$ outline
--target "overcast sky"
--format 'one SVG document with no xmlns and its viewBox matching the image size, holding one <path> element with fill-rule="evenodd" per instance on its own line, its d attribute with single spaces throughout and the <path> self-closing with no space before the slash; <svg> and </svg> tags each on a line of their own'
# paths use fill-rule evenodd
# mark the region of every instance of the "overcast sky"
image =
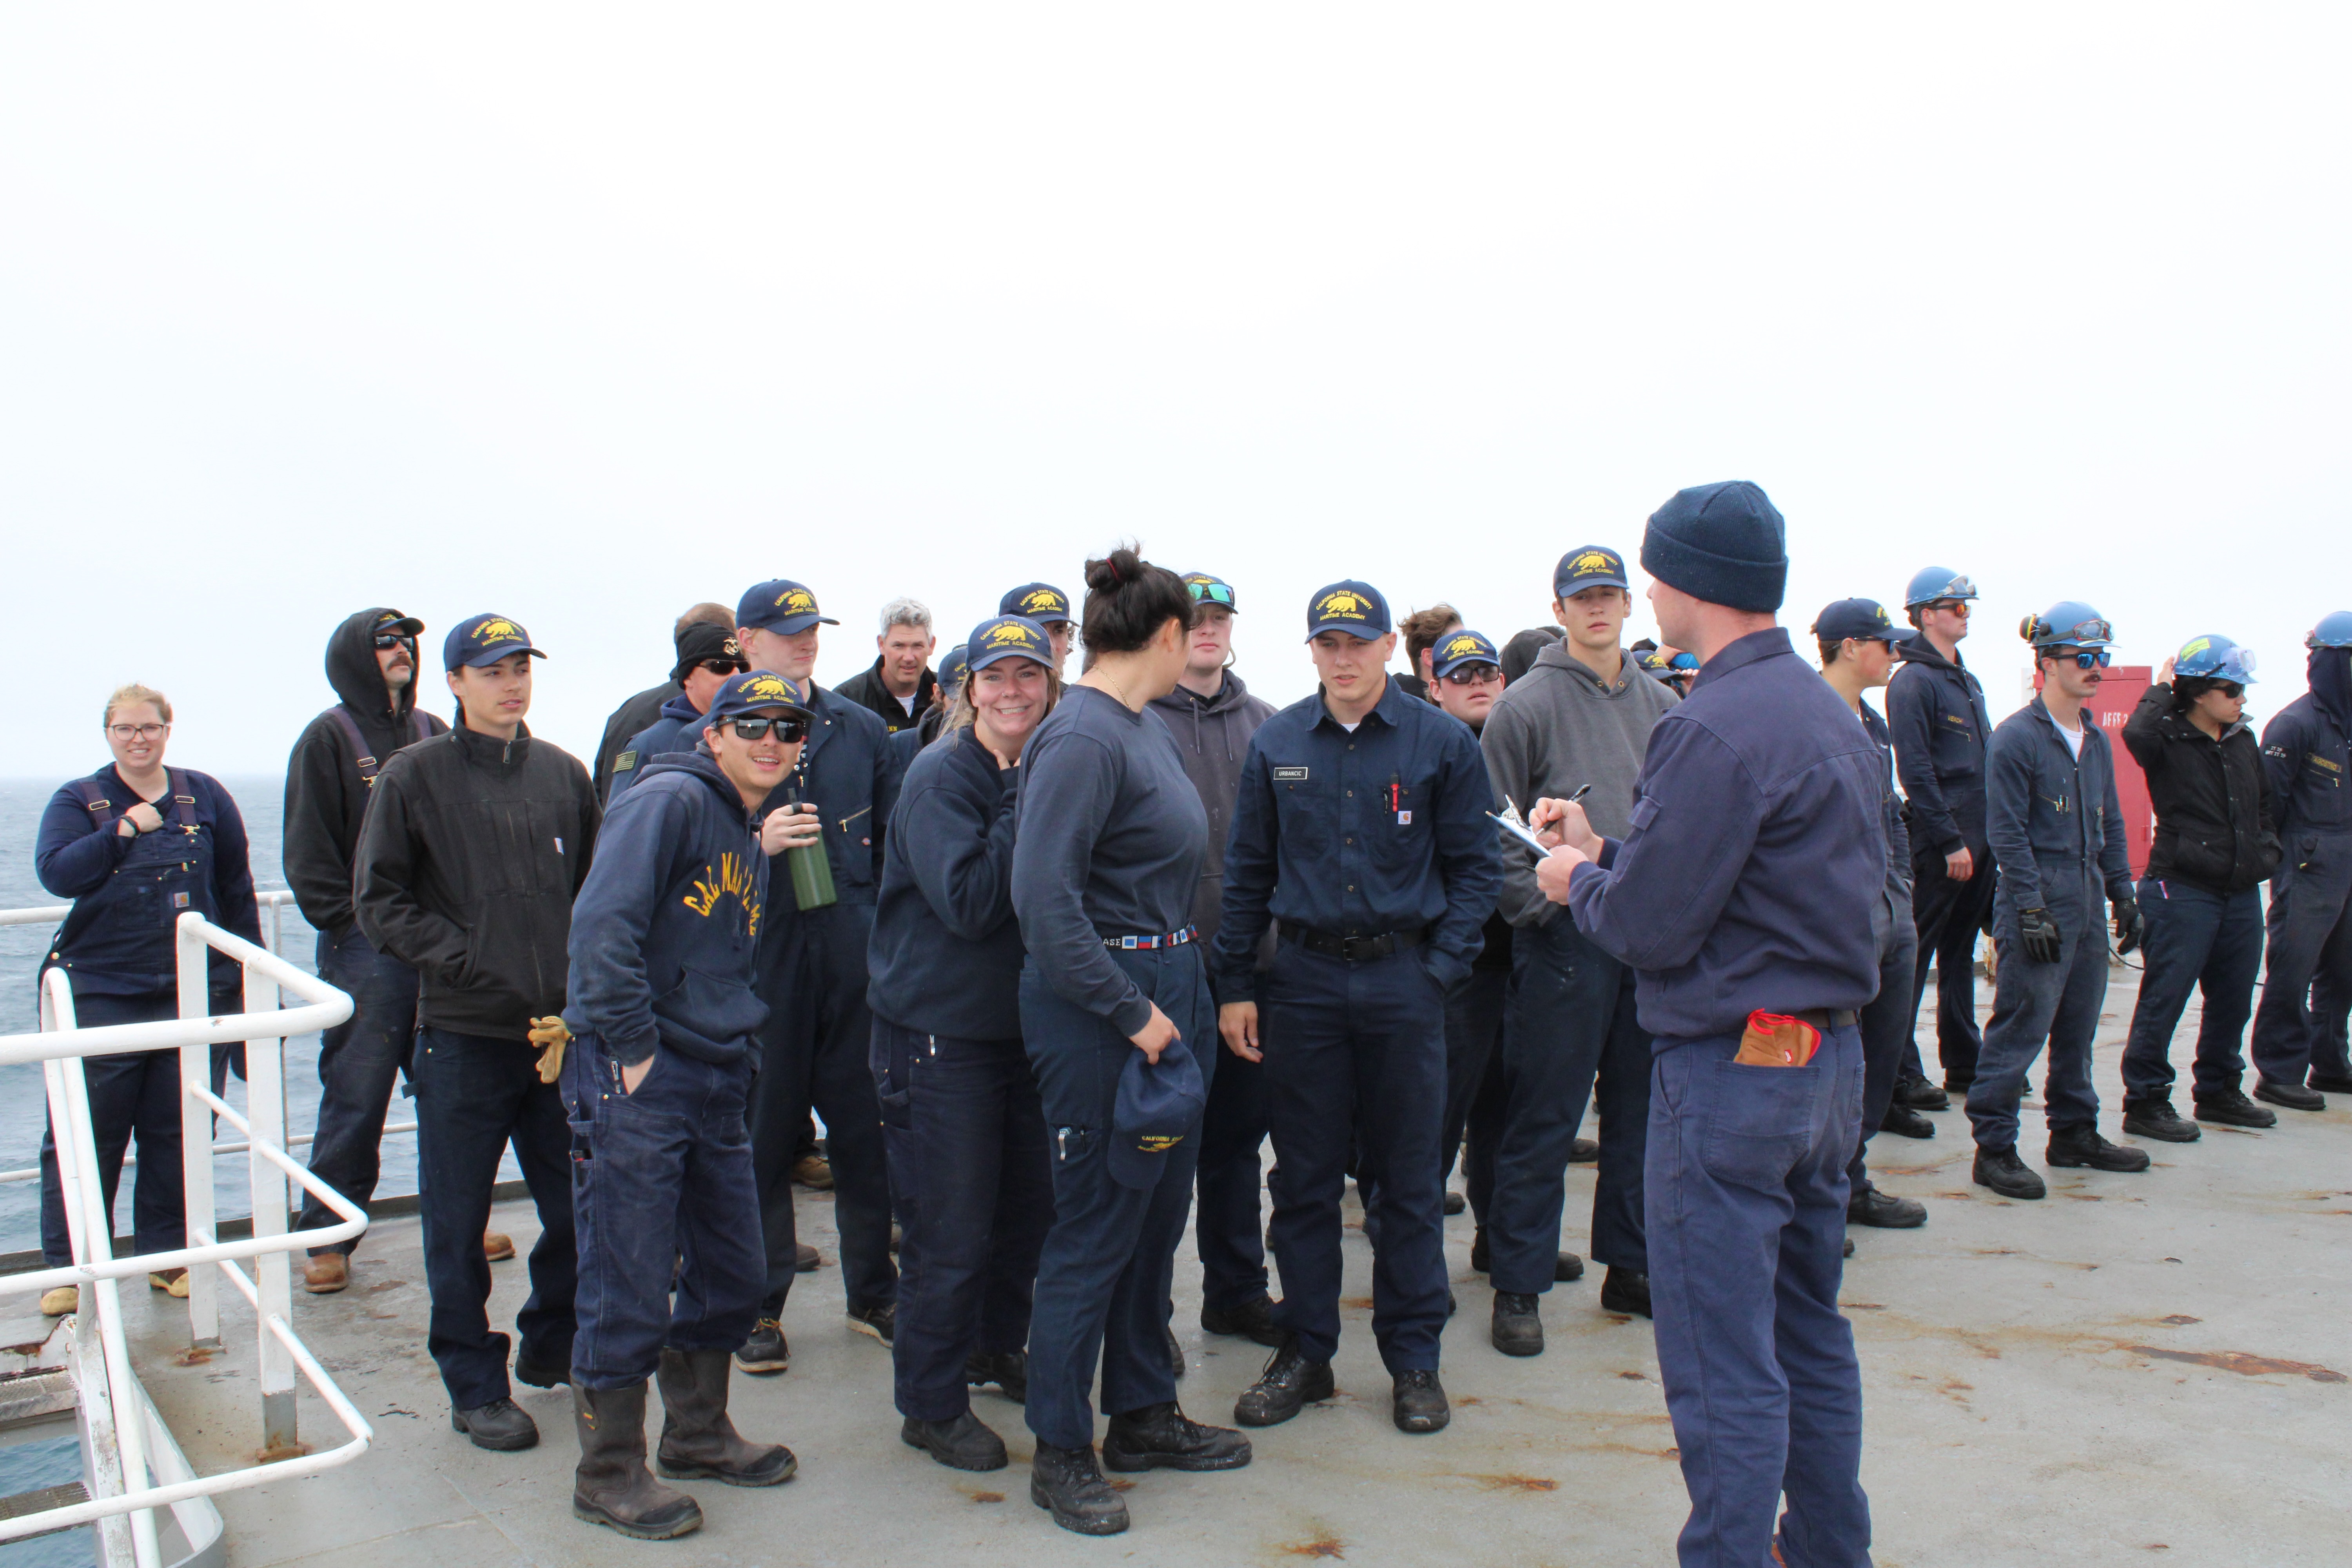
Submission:
<svg viewBox="0 0 2352 1568">
<path fill-rule="evenodd" d="M 2116 621 L 2125 661 L 2154 663 L 2193 633 L 2223 632 L 2259 650 L 2258 718 L 2301 691 L 2304 631 L 2352 599 L 2345 16 L 2340 7 L 1446 6 L 1247 6 L 14 7 L 0 48 L 0 478 L 10 774 L 57 779 L 99 764 L 103 693 L 138 678 L 176 700 L 173 762 L 223 774 L 271 772 L 328 694 L 320 653 L 338 618 L 376 602 L 424 616 L 436 702 L 439 635 L 469 612 L 517 617 L 546 649 L 533 729 L 584 752 L 616 700 L 667 672 L 673 616 L 772 575 L 804 580 L 835 616 L 818 677 L 834 684 L 871 659 L 875 609 L 902 591 L 931 603 L 950 642 L 1028 578 L 1079 588 L 1083 556 L 1129 535 L 1154 559 L 1237 584 L 1242 673 L 1277 701 L 1307 693 L 1303 601 L 1328 579 L 1368 578 L 1403 609 L 1445 597 L 1496 638 L 1545 618 L 1551 563 L 1576 543 L 1637 549 L 1643 517 L 1681 485 L 1752 478 L 1789 517 L 1791 625 L 1847 594 L 1889 600 L 1927 563 L 1974 573 L 1985 591 L 1970 657 L 2000 711 L 2019 694 L 2018 617 L 2063 596 L 2088 598 Z"/>
</svg>

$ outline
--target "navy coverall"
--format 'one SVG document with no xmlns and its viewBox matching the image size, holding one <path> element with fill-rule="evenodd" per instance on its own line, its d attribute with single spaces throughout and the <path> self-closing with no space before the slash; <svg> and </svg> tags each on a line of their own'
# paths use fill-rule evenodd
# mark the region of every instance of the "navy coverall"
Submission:
<svg viewBox="0 0 2352 1568">
<path fill-rule="evenodd" d="M 745 1220 L 756 1205 L 746 1108 L 753 1035 L 768 1011 L 751 990 L 768 864 L 738 792 L 707 754 L 682 753 L 633 768 L 602 824 L 595 858 L 572 908 L 566 1024 L 574 1036 L 561 1077 L 571 1131 L 573 1203 L 579 1253 L 573 1383 L 593 1390 L 635 1387 L 654 1374 L 662 1349 L 737 1351 L 751 1335 L 764 1283 L 764 1255 Z M 622 1069 L 653 1061 L 634 1092 L 625 1089 Z"/>
<path fill-rule="evenodd" d="M 873 1021 L 866 1003 L 868 952 L 885 828 L 898 782 L 882 721 L 868 710 L 810 682 L 805 704 L 814 715 L 792 785 L 772 794 L 761 813 L 780 808 L 793 792 L 818 807 L 837 900 L 833 906 L 801 911 L 784 865 L 773 866 L 761 930 L 757 988 L 771 1012 L 760 1033 L 760 1068 L 752 1088 L 751 1131 L 768 1276 L 764 1304 L 769 1316 L 779 1311 L 794 1280 L 797 1236 L 791 1173 L 813 1106 L 825 1124 L 846 1304 L 855 1310 L 895 1301 L 898 1278 L 888 1252 L 890 1199 L 879 1111 L 868 1062 Z"/>
<path fill-rule="evenodd" d="M 2280 812 L 2284 858 L 2270 883 L 2263 993 L 2254 1018 L 2252 1047 L 2257 1071 L 2265 1081 L 2302 1085 L 2307 1071 L 2340 1089 L 2352 1079 L 2352 1054 L 2347 1054 L 2347 1013 L 2352 1013 L 2352 751 L 2343 713 L 2332 715 L 2308 692 L 2282 710 L 2263 732 L 2263 759 Z M 2344 657 L 2344 649 L 2318 649 L 2313 658 L 2315 687 L 2325 678 L 2318 668 L 2322 656 Z"/>
<path fill-rule="evenodd" d="M 1758 1568 L 1774 1544 L 1775 1502 L 1788 1499 L 1777 1544 L 1790 1568 L 1849 1568 L 1868 1563 L 1869 1507 L 1858 1481 L 1862 1405 L 1851 1327 L 1837 1310 L 1848 1193 L 1846 1168 L 1858 1137 L 1864 1067 L 1854 1016 L 1879 986 L 1878 909 L 1885 891 L 1884 756 L 1836 693 L 1794 655 L 1786 631 L 1774 627 L 1735 639 L 1704 664 L 1690 695 L 1653 729 L 1628 837 L 1572 874 L 1569 910 L 1594 942 L 1637 971 L 1639 1017 L 1656 1051 L 1646 1154 L 1645 1212 L 1660 1370 L 1693 1510 L 1678 1542 L 1685 1568 Z M 1750 1012 L 1808 1013 L 1822 1035 L 1812 1060 L 1800 1067 L 1749 1066 L 1734 1061 Z"/>
<path fill-rule="evenodd" d="M 1980 684 L 1958 659 L 1945 659 L 1921 632 L 1897 646 L 1902 663 L 1886 689 L 1887 722 L 1904 794 L 1914 888 L 1915 961 L 1907 1019 L 1916 1021 L 1932 961 L 1938 991 L 1937 1035 L 1944 1083 L 1957 1093 L 1972 1079 L 1981 1037 L 1975 1013 L 1974 953 L 1979 931 L 1991 908 L 1998 877 L 1987 835 L 1986 755 L 1991 727 Z M 1953 879 L 1946 868 L 1948 855 L 1965 847 L 1973 857 L 1973 874 L 1966 882 Z M 1925 1078 L 1916 1037 L 1899 1068 L 1898 1078 Z"/>
<path fill-rule="evenodd" d="M 1275 1318 L 1310 1360 L 1331 1360 L 1339 1334 L 1340 1205 L 1351 1152 L 1379 1229 L 1374 1278 L 1374 1333 L 1390 1371 L 1435 1370 L 1448 1300 L 1442 1239 L 1446 994 L 1465 982 L 1502 885 L 1489 784 L 1476 739 L 1465 724 L 1390 683 L 1352 734 L 1332 718 L 1319 693 L 1275 713 L 1254 733 L 1237 795 L 1214 959 L 1220 1004 L 1257 1001 L 1275 1158 L 1271 1241 L 1285 1289 Z M 1270 971 L 1255 973 L 1255 952 L 1271 918 L 1280 922 L 1281 942 Z"/>
<path fill-rule="evenodd" d="M 1861 1134 L 1847 1171 L 1851 1196 L 1871 1191 L 1865 1160 L 1867 1145 L 1887 1113 L 1907 1048 L 1916 1059 L 1913 1036 L 1918 998 L 1912 981 L 1919 947 L 1911 903 L 1913 862 L 1901 801 L 1893 786 L 1895 762 L 1887 722 L 1864 700 L 1860 712 L 1864 725 L 1885 759 L 1882 822 L 1887 837 L 1886 873 L 1878 920 L 1882 926 L 1878 992 L 1859 1016 L 1865 1066 Z"/>
<path fill-rule="evenodd" d="M 2052 1131 L 2095 1124 L 2099 1104 L 2092 1076 L 2093 1042 L 2107 985 L 2106 900 L 2126 900 L 2133 891 L 2108 739 L 2086 707 L 2080 756 L 2074 755 L 2042 696 L 1996 728 L 1989 755 L 1989 835 L 2000 873 L 1994 929 L 2000 950 L 1996 999 L 1966 1105 L 1979 1146 L 1988 1150 L 2013 1149 L 2019 1131 L 2019 1110 L 2029 1070 L 2047 1042 L 2051 1059 L 2046 1080 L 2046 1123 Z M 2055 963 L 2038 963 L 2025 952 L 2020 938 L 2020 910 L 2045 909 L 2060 928 L 2062 951 Z"/>
</svg>

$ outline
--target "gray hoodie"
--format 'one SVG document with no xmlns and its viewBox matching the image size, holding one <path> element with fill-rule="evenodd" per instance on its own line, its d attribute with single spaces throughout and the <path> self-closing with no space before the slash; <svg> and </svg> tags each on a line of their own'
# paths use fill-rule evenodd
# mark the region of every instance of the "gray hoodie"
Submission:
<svg viewBox="0 0 2352 1568">
<path fill-rule="evenodd" d="M 1222 904 L 1223 866 L 1241 773 L 1254 731 L 1275 711 L 1269 703 L 1250 695 L 1239 677 L 1227 669 L 1221 689 L 1214 698 L 1202 698 L 1182 686 L 1149 704 L 1160 715 L 1175 742 L 1186 773 L 1200 797 L 1209 821 L 1209 851 L 1203 861 L 1191 918 L 1204 946 L 1213 941 Z"/>
<path fill-rule="evenodd" d="M 1544 647 L 1526 675 L 1508 685 L 1491 709 L 1479 738 L 1496 795 L 1514 802 L 1524 817 L 1543 796 L 1567 797 L 1589 783 L 1592 787 L 1581 803 L 1595 831 L 1620 839 L 1630 831 L 1634 788 L 1653 726 L 1680 699 L 1622 654 L 1619 679 L 1608 687 L 1562 643 Z M 1531 856 L 1515 848 L 1507 853 L 1500 911 L 1515 927 L 1546 923 L 1563 908 L 1547 900 L 1537 886 Z"/>
</svg>

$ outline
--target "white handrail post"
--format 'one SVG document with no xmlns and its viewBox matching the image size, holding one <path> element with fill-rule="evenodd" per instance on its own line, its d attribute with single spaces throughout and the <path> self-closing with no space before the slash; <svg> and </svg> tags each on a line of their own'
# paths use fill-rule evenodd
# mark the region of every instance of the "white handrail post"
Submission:
<svg viewBox="0 0 2352 1568">
<path fill-rule="evenodd" d="M 291 1353 L 268 1329 L 271 1315 L 291 1323 L 290 1254 L 280 1248 L 254 1258 L 259 1299 L 256 1314 L 263 1423 L 262 1452 L 275 1456 L 297 1449 L 296 1370 Z M 257 1039 L 247 1042 L 247 1117 L 251 1149 L 284 1146 L 283 1039 Z M 289 1227 L 287 1181 L 281 1171 L 257 1152 L 248 1152 L 254 1237 L 285 1236 Z M 277 983 L 249 964 L 244 966 L 244 1005 L 249 1016 L 278 1012 L 279 994 Z"/>
<path fill-rule="evenodd" d="M 181 1110 L 186 1226 L 191 1246 L 208 1246 L 216 1240 L 217 1216 L 214 1185 L 213 1121 L 211 1110 L 190 1092 L 191 1087 L 211 1088 L 211 1046 L 199 1043 L 180 1047 Z M 209 1016 L 209 947 L 201 935 L 201 916 L 192 913 L 182 916 L 177 927 L 177 975 L 180 1016 L 184 1020 Z M 214 1268 L 191 1268 L 188 1272 L 191 1344 L 196 1348 L 219 1345 L 219 1282 Z"/>
</svg>

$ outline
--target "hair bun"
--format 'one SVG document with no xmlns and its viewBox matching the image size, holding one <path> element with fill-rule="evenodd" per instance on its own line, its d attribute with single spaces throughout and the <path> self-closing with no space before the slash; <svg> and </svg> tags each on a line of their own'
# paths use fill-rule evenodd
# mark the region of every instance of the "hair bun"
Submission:
<svg viewBox="0 0 2352 1568">
<path fill-rule="evenodd" d="M 1115 594 L 1123 586 L 1139 581 L 1146 566 L 1133 548 L 1123 546 L 1110 551 L 1105 558 L 1087 562 L 1084 577 L 1090 592 L 1104 595 Z"/>
</svg>

